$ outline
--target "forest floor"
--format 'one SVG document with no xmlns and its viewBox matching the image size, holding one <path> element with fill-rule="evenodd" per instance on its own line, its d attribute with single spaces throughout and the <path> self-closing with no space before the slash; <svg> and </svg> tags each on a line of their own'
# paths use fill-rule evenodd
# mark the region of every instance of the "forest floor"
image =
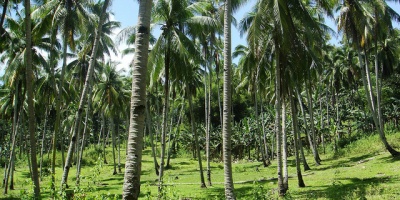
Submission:
<svg viewBox="0 0 400 200">
<path fill-rule="evenodd" d="M 350 142 L 335 153 L 329 145 L 325 154 L 320 150 L 322 162 L 321 166 L 315 166 L 309 151 L 307 158 L 308 163 L 312 169 L 302 173 L 306 188 L 298 188 L 294 157 L 289 157 L 289 191 L 284 199 L 395 199 L 400 198 L 400 161 L 385 151 L 377 135 L 365 137 L 354 142 Z M 211 176 L 213 185 L 206 188 L 200 188 L 200 182 L 198 162 L 189 155 L 178 154 L 178 156 L 171 159 L 171 168 L 165 172 L 164 181 L 166 185 L 163 190 L 165 199 L 224 199 L 223 162 L 211 162 Z M 79 188 L 75 186 L 75 167 L 71 168 L 68 193 L 74 192 L 75 199 L 121 199 L 122 188 L 124 176 L 124 166 L 122 165 L 122 172 L 113 176 L 113 169 L 111 149 L 108 149 L 108 164 L 103 164 L 103 161 L 86 161 L 82 171 L 82 180 Z M 233 174 L 235 193 L 238 199 L 277 199 L 276 161 L 269 166 L 264 168 L 261 162 L 254 162 L 241 160 L 233 162 Z M 29 199 L 32 194 L 32 186 L 29 176 L 29 169 L 23 158 L 17 162 L 15 174 L 15 190 L 10 191 L 7 195 L 0 193 L 0 199 Z M 155 199 L 157 195 L 157 180 L 150 148 L 146 148 L 144 152 L 142 167 L 141 186 L 141 199 Z M 50 196 L 50 176 L 43 176 L 41 183 L 42 198 L 47 200 Z M 396 149 L 400 151 L 400 133 L 392 133 L 387 135 L 388 140 Z M 93 149 L 88 149 L 84 157 L 96 157 L 97 152 Z M 61 180 L 61 167 L 56 169 L 57 189 Z M 121 158 L 125 158 L 125 151 L 121 151 Z M 0 168 L 0 173 L 4 175 L 4 168 Z M 205 171 L 206 163 L 203 159 L 203 166 Z M 206 170 L 203 174 L 206 178 Z"/>
</svg>

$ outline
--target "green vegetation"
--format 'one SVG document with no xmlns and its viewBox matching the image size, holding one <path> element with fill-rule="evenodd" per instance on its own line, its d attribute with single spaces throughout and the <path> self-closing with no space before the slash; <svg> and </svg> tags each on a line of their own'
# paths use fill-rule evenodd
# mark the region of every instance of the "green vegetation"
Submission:
<svg viewBox="0 0 400 200">
<path fill-rule="evenodd" d="M 294 157 L 289 157 L 289 191 L 285 199 L 393 199 L 399 195 L 400 177 L 398 173 L 400 160 L 393 158 L 386 152 L 377 135 L 363 135 L 359 140 L 350 143 L 336 153 L 329 146 L 327 154 L 322 155 L 323 164 L 317 167 L 311 165 L 312 169 L 303 173 L 306 188 L 298 188 L 296 178 Z M 186 154 L 181 154 L 171 160 L 171 168 L 165 172 L 165 185 L 163 189 L 166 199 L 224 199 L 223 174 L 223 164 L 219 162 L 212 162 L 211 166 L 213 174 L 213 185 L 206 188 L 200 188 L 197 160 L 192 159 Z M 120 199 L 123 180 L 123 173 L 113 175 L 113 165 L 103 163 L 102 159 L 96 160 L 97 153 L 94 148 L 88 148 L 84 156 L 84 166 L 81 173 L 82 179 L 80 186 L 71 185 L 64 195 L 74 193 L 74 199 Z M 232 167 L 236 194 L 238 199 L 274 199 L 278 197 L 277 190 L 276 163 L 264 168 L 261 162 L 256 162 L 244 160 L 236 160 Z M 151 150 L 148 148 L 144 150 L 141 186 L 141 199 L 154 199 L 157 195 L 158 177 L 155 173 L 151 156 Z M 23 157 L 17 164 L 15 189 L 1 199 L 28 198 L 32 196 L 32 186 L 29 180 L 29 170 Z M 42 196 L 45 200 L 50 197 L 50 171 L 46 171 L 42 183 Z M 396 147 L 400 147 L 399 133 L 388 134 L 388 140 Z M 71 179 L 75 180 L 75 170 L 71 168 Z M 61 175 L 61 168 L 57 167 L 57 174 Z M 56 176 L 56 182 L 61 181 L 61 176 Z M 112 154 L 107 155 L 111 158 Z"/>
<path fill-rule="evenodd" d="M 123 1 L 93 0 L 0 0 L 0 69 L 2 74 L 0 78 L 0 165 L 4 178 L 2 188 L 7 198 L 40 199 L 179 199 L 213 199 L 316 198 L 339 199 L 391 198 L 396 196 L 398 163 L 400 156 L 399 133 L 400 105 L 400 31 L 392 24 L 400 19 L 396 7 L 383 0 L 360 1 L 356 0 L 254 0 L 243 19 L 236 20 L 231 17 L 247 0 L 140 0 L 137 25 L 123 29 L 114 41 L 113 35 L 122 25 L 113 19 L 112 5 Z M 129 66 L 120 66 L 113 55 L 118 53 L 117 42 L 129 45 L 122 54 L 133 54 L 134 58 Z M 233 24 L 246 38 L 247 44 L 232 48 Z M 329 39 L 336 35 L 334 31 L 341 33 L 340 44 L 330 44 Z M 337 30 L 333 30 L 325 24 L 327 18 L 335 18 Z M 238 57 L 238 63 L 232 63 L 232 57 Z"/>
</svg>

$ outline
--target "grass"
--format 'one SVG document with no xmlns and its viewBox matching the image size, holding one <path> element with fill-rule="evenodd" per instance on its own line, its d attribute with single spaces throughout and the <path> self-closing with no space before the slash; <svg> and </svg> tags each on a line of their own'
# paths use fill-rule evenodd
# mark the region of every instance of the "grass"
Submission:
<svg viewBox="0 0 400 200">
<path fill-rule="evenodd" d="M 306 188 L 298 188 L 294 161 L 292 156 L 289 160 L 289 190 L 286 199 L 396 199 L 400 194 L 400 174 L 398 173 L 400 169 L 399 160 L 392 158 L 390 154 L 385 151 L 377 135 L 373 135 L 356 141 L 349 144 L 335 153 L 328 151 L 326 155 L 321 155 L 323 165 L 313 166 L 313 158 L 308 155 L 307 159 L 312 169 L 302 173 Z M 200 188 L 199 179 L 199 171 L 197 161 L 186 157 L 178 157 L 171 160 L 172 168 L 166 171 L 164 181 L 166 185 L 164 189 L 166 199 L 224 199 L 223 162 L 211 163 L 213 185 L 206 188 Z M 75 167 L 71 168 L 69 182 L 69 191 L 75 190 L 75 198 L 88 199 L 121 199 L 123 179 L 123 172 L 112 176 L 113 170 L 111 150 L 107 159 L 110 164 L 102 164 L 102 160 L 89 158 L 82 171 L 82 179 L 80 188 L 75 187 Z M 262 163 L 258 162 L 237 161 L 233 163 L 233 177 L 235 184 L 235 193 L 239 199 L 277 199 L 276 162 L 266 168 L 262 167 Z M 144 150 L 144 155 L 142 164 L 141 189 L 141 199 L 154 199 L 157 194 L 157 180 L 152 161 L 150 148 Z M 16 178 L 14 190 L 7 195 L 0 196 L 0 199 L 28 199 L 32 193 L 32 187 L 29 177 L 29 170 L 25 162 L 19 162 L 15 174 Z M 46 199 L 50 197 L 50 176 L 45 176 L 41 183 L 42 198 Z M 400 140 L 399 133 L 387 134 L 388 141 L 397 149 L 400 150 Z M 59 166 L 56 173 L 57 187 L 60 183 L 62 170 Z M 90 149 L 86 155 L 94 156 L 94 149 Z M 2 175 L 4 168 L 0 169 Z M 120 154 L 125 156 L 125 151 Z"/>
</svg>

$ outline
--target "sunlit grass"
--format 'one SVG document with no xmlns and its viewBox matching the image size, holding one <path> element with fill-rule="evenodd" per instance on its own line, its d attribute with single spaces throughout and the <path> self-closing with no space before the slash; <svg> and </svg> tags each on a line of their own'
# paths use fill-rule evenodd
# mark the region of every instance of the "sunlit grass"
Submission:
<svg viewBox="0 0 400 200">
<path fill-rule="evenodd" d="M 327 154 L 322 155 L 322 165 L 314 167 L 311 155 L 306 156 L 312 170 L 303 172 L 306 188 L 298 188 L 294 161 L 293 157 L 289 157 L 289 190 L 286 198 L 291 199 L 394 199 L 400 195 L 400 173 L 399 161 L 386 152 L 377 135 L 373 135 L 351 143 L 336 153 L 328 147 Z M 213 185 L 206 188 L 200 188 L 200 179 L 198 161 L 187 155 L 183 157 L 171 158 L 172 168 L 165 171 L 164 184 L 165 182 L 164 193 L 167 199 L 224 199 L 224 189 L 223 162 L 211 162 Z M 104 164 L 102 159 L 98 159 L 94 148 L 89 148 L 86 154 L 86 163 L 82 171 L 82 179 L 79 191 L 75 184 L 76 176 L 76 167 L 71 168 L 69 179 L 69 191 L 75 190 L 75 198 L 95 199 L 100 198 L 121 199 L 124 165 L 122 165 L 122 172 L 112 176 L 113 170 L 111 151 L 109 148 L 107 158 L 108 164 Z M 276 165 L 274 161 L 268 168 L 263 168 L 261 162 L 235 161 L 232 168 L 236 194 L 239 199 L 277 199 Z M 154 199 L 157 194 L 157 178 L 149 147 L 144 152 L 141 181 L 141 199 Z M 17 165 L 15 175 L 15 189 L 5 196 L 0 195 L 1 199 L 28 197 L 31 192 L 31 184 L 27 162 L 19 161 Z M 50 176 L 45 176 L 41 182 L 42 197 L 46 199 L 50 197 Z M 387 135 L 389 142 L 399 150 L 400 139 L 399 133 Z M 56 182 L 57 190 L 60 189 L 61 176 L 62 172 L 61 164 L 58 160 Z M 125 153 L 125 147 L 121 147 L 121 153 L 122 163 L 124 163 Z M 0 174 L 4 174 L 4 168 L 1 168 Z M 206 164 L 203 158 L 204 171 Z M 57 154 L 57 158 L 61 158 L 61 154 Z"/>
</svg>

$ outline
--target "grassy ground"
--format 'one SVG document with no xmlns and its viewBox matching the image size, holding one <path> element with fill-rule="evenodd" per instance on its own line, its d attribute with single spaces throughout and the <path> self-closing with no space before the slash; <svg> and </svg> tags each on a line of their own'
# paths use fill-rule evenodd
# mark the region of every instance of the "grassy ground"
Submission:
<svg viewBox="0 0 400 200">
<path fill-rule="evenodd" d="M 400 195 L 400 169 L 399 160 L 393 158 L 383 148 L 378 136 L 370 136 L 352 143 L 341 149 L 336 153 L 329 153 L 322 155 L 322 165 L 314 167 L 312 157 L 308 156 L 307 158 L 312 170 L 303 172 L 306 188 L 298 188 L 294 161 L 292 157 L 289 158 L 289 190 L 286 199 L 397 199 Z M 213 185 L 206 188 L 200 188 L 197 161 L 183 156 L 171 160 L 172 168 L 166 171 L 164 180 L 166 184 L 164 190 L 166 199 L 223 199 L 224 195 L 223 174 L 223 163 L 212 163 L 212 177 Z M 113 164 L 102 164 L 102 161 L 88 160 L 82 172 L 83 177 L 80 188 L 75 187 L 75 168 L 70 169 L 69 191 L 75 190 L 74 198 L 91 199 L 121 199 L 124 166 L 122 166 L 122 173 L 113 176 Z M 235 193 L 239 199 L 277 199 L 276 163 L 273 162 L 271 166 L 264 168 L 261 163 L 257 162 L 238 161 L 233 164 L 233 176 L 235 183 Z M 153 166 L 149 147 L 144 152 L 141 193 L 141 199 L 153 199 L 157 196 L 156 176 Z M 0 199 L 29 199 L 32 192 L 28 169 L 25 163 L 19 162 L 16 171 L 15 189 L 7 195 L 0 194 Z M 41 183 L 42 198 L 49 199 L 50 191 L 50 176 L 45 176 Z M 388 134 L 388 140 L 396 149 L 400 150 L 400 135 L 396 134 Z M 61 168 L 57 168 L 57 188 L 60 184 Z M 95 149 L 90 149 L 86 157 L 94 157 Z M 1 168 L 0 173 L 3 174 L 5 169 Z M 112 163 L 110 154 L 108 162 Z"/>
</svg>

